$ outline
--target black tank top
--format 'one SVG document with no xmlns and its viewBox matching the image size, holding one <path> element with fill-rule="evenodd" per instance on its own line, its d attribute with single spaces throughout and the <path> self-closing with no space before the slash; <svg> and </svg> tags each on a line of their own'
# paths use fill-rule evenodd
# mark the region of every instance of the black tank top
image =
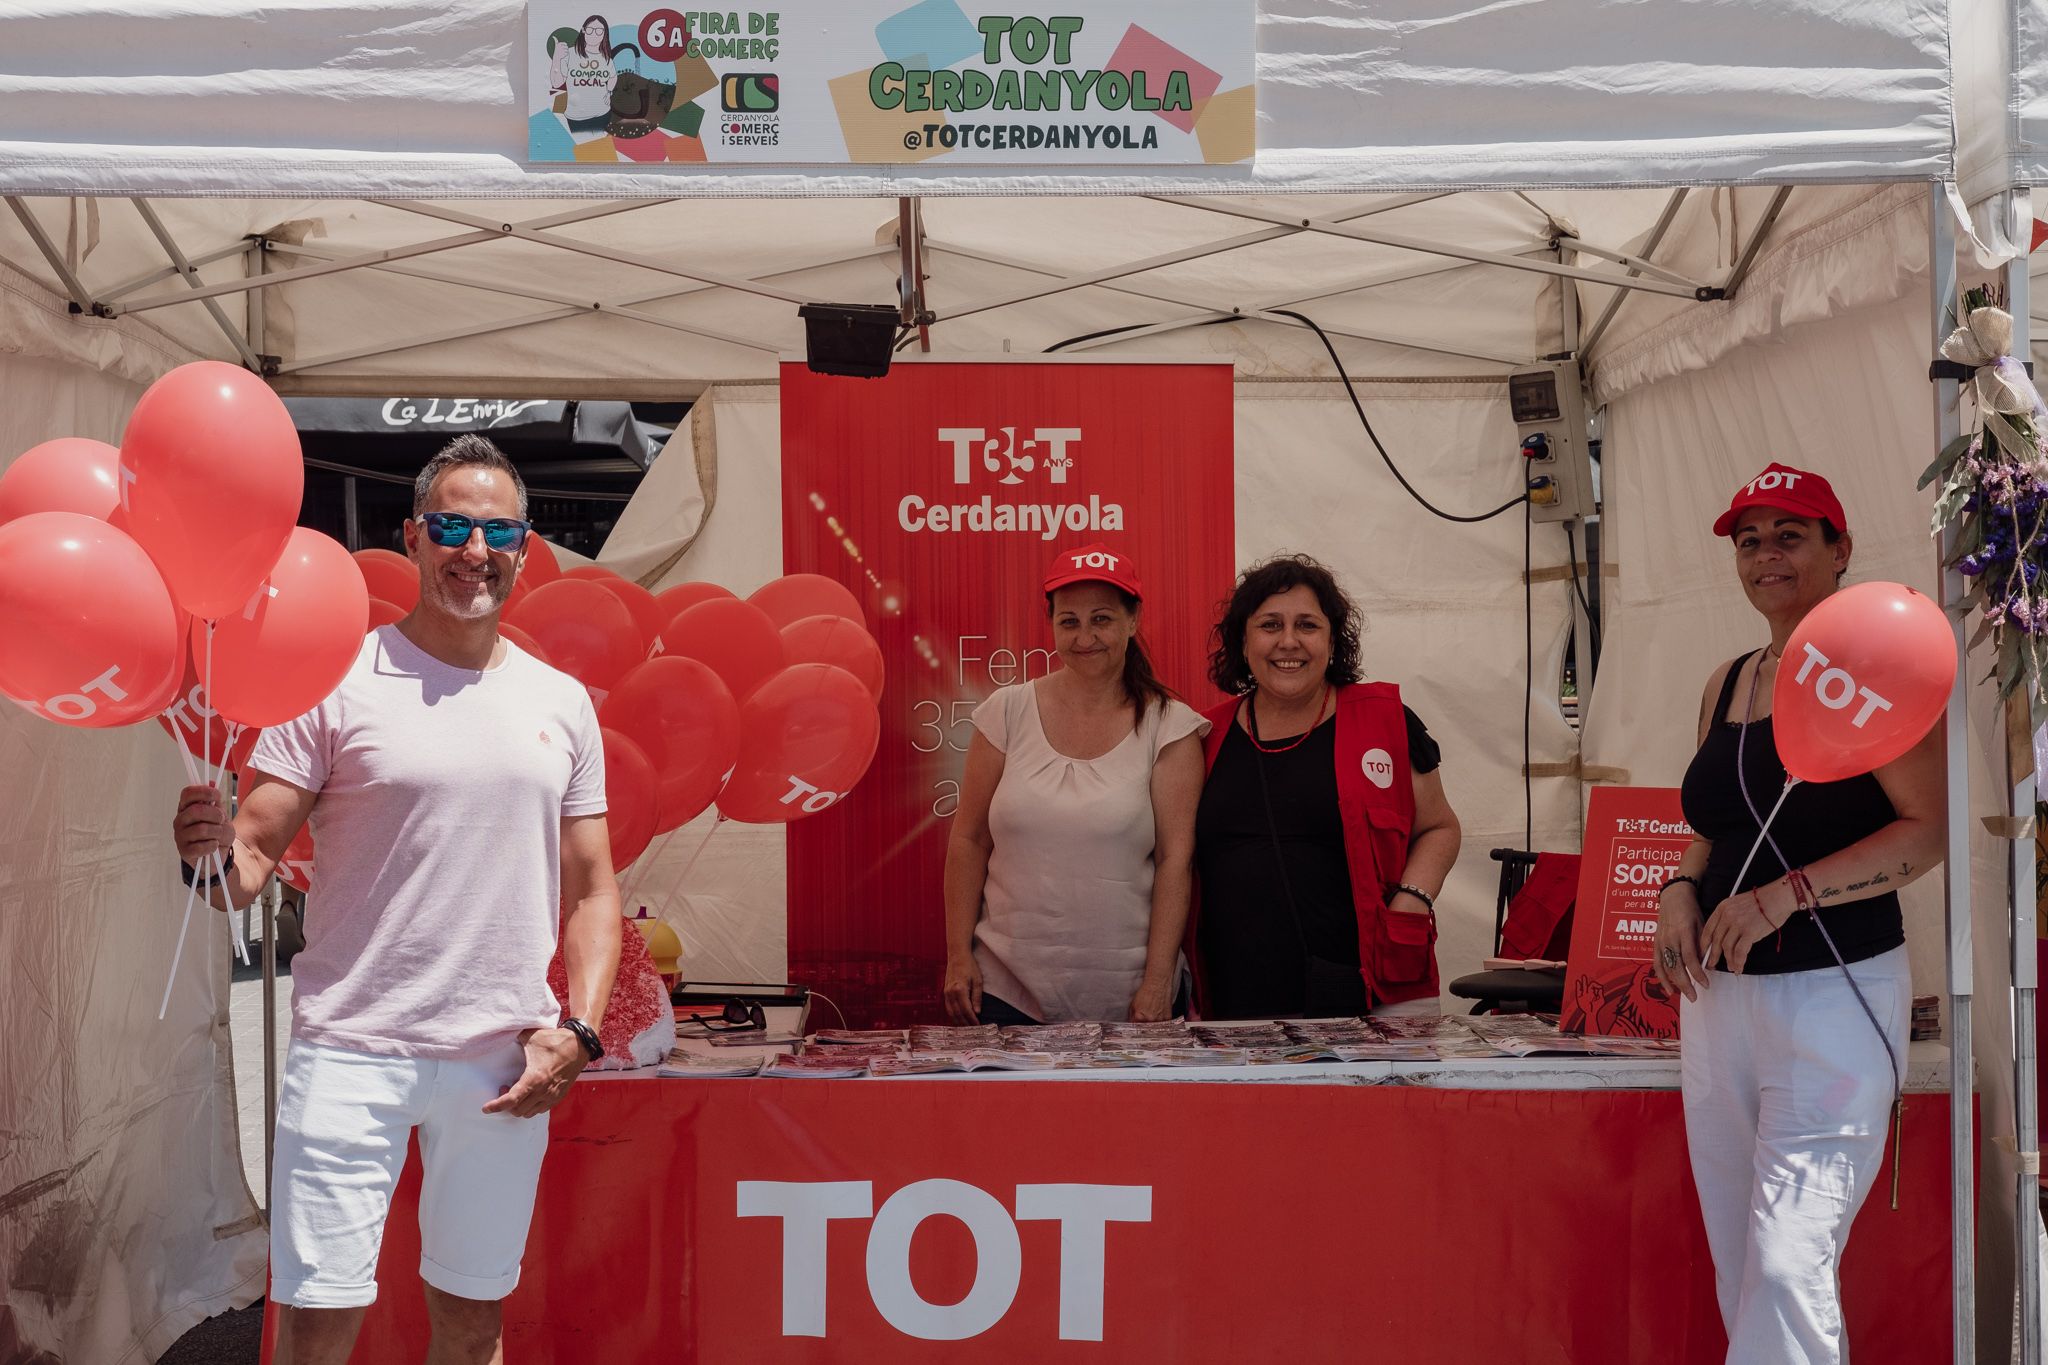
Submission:
<svg viewBox="0 0 2048 1365">
<path fill-rule="evenodd" d="M 1737 680 L 1751 655 L 1743 655 L 1729 668 L 1703 742 L 1687 770 L 1681 792 L 1683 812 L 1695 832 L 1713 845 L 1698 891 L 1703 914 L 1708 914 L 1731 893 L 1774 882 L 1787 871 L 1768 841 L 1759 849 L 1739 889 L 1733 881 L 1787 779 L 1776 749 L 1770 716 L 1750 723 L 1743 751 L 1748 803 L 1736 778 L 1741 726 L 1726 721 Z M 1792 789 L 1771 828 L 1772 837 L 1792 866 L 1805 866 L 1849 846 L 1895 821 L 1896 812 L 1874 775 L 1866 774 L 1833 783 L 1801 783 Z M 1856 962 L 1881 954 L 1904 943 L 1902 914 L 1896 893 L 1831 906 L 1819 913 L 1844 962 Z M 1767 935 L 1750 949 L 1744 974 L 1771 974 L 1833 967 L 1836 961 L 1810 914 L 1795 914 L 1780 933 Z"/>
</svg>

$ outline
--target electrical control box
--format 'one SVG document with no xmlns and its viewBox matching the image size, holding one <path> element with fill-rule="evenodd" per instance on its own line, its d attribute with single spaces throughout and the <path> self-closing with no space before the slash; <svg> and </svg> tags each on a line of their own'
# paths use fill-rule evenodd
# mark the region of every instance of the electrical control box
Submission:
<svg viewBox="0 0 2048 1365">
<path fill-rule="evenodd" d="M 1511 416 L 1519 431 L 1522 457 L 1530 494 L 1532 520 L 1543 524 L 1585 518 L 1595 512 L 1593 475 L 1590 467 L 1589 432 L 1578 363 L 1568 359 L 1545 362 L 1538 368 L 1515 373 L 1508 379 Z"/>
</svg>

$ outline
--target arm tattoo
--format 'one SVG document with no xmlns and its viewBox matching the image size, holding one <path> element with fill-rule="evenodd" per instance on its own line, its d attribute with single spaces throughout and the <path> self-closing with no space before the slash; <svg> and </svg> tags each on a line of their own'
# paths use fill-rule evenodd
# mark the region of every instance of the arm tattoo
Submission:
<svg viewBox="0 0 2048 1365">
<path fill-rule="evenodd" d="M 1827 887 L 1818 892 L 1817 899 L 1827 901 L 1866 891 L 1876 887 L 1889 885 L 1893 879 L 1883 872 L 1877 872 L 1865 880 L 1850 883 L 1844 888 Z M 1901 865 L 1909 870 L 1910 865 Z"/>
</svg>

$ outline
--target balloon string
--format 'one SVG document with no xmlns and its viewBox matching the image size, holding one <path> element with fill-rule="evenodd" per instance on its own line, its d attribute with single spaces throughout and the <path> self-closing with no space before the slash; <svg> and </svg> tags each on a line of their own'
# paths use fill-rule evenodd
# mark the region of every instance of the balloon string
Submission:
<svg viewBox="0 0 2048 1365">
<path fill-rule="evenodd" d="M 656 844 L 635 861 L 632 868 L 632 874 L 621 894 L 622 908 L 631 907 L 634 894 L 646 880 L 656 863 L 683 826 L 678 826 L 666 832 Z"/>
<path fill-rule="evenodd" d="M 659 903 L 664 907 L 673 899 L 711 839 L 729 819 L 721 812 L 678 873 L 671 880 Z"/>
<path fill-rule="evenodd" d="M 1755 840 L 1732 885 L 1737 889 L 1741 888 L 1750 866 L 1765 840 L 1771 825 L 1793 787 L 1797 785 L 1800 779 L 1788 777 L 1777 801 L 1764 821 Z"/>
</svg>

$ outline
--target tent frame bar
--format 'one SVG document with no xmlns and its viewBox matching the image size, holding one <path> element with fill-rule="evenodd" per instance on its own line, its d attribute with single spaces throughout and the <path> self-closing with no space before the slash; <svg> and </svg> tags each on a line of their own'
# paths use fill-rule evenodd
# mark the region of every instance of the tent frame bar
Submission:
<svg viewBox="0 0 2048 1365">
<path fill-rule="evenodd" d="M 1619 275 L 1537 258 L 1530 258 L 1438 241 L 1425 240 L 1372 228 L 1361 228 L 1326 219 L 1302 218 L 1214 198 L 1169 196 L 1145 196 L 1158 201 L 1255 221 L 1293 226 L 1302 231 L 1333 235 L 1428 255 L 1452 257 L 1477 263 L 1556 276 L 1616 288 L 1637 290 L 1704 302 L 1722 297 L 1719 289 L 1703 286 L 1679 285 L 1640 276 Z"/>
<path fill-rule="evenodd" d="M 1975 1213 L 1973 1172 L 1976 1168 L 1974 1121 L 1974 1052 L 1973 1033 L 1974 951 L 1971 906 L 1968 666 L 1958 669 L 1945 713 L 1944 734 L 1946 789 L 1943 877 L 1949 1022 L 1951 1285 L 1952 1358 L 1955 1365 L 1974 1365 L 1976 1360 Z M 1957 300 L 1956 228 L 1941 184 L 1929 185 L 1931 302 L 1930 354 L 1948 333 Z M 1958 570 L 1950 566 L 1958 536 L 1952 524 L 1942 530 L 1936 558 L 1940 603 L 1949 616 L 1959 659 L 1968 660 L 1963 603 L 1969 586 Z M 1935 379 L 1931 386 L 1936 443 L 1943 448 L 1960 433 L 1959 382 L 1953 379 Z"/>
<path fill-rule="evenodd" d="M 1724 298 L 1733 299 L 1746 279 L 1759 255 L 1763 243 L 1775 225 L 1792 190 L 1792 186 L 1786 185 L 1778 188 L 1741 254 L 1722 291 Z"/>
<path fill-rule="evenodd" d="M 332 262 L 207 286 L 182 294 L 130 304 L 106 303 L 95 309 L 103 316 L 114 317 L 197 300 L 260 289 L 497 240 L 541 227 L 568 225 L 670 202 L 666 200 L 606 200 L 521 223 L 503 223 L 496 227 L 361 254 Z M 541 238 L 558 244 L 560 239 Z M 398 207 L 418 208 L 400 203 Z"/>
<path fill-rule="evenodd" d="M 93 299 L 21 197 L 9 195 L 7 202 L 38 249 L 64 286 L 73 312 L 109 316 L 105 304 Z"/>
<path fill-rule="evenodd" d="M 1645 242 L 1639 259 L 1645 263 L 1658 248 L 1689 193 L 1689 187 L 1680 186 L 1672 192 Z M 1580 349 L 1582 360 L 1591 354 L 1621 308 L 1632 297 L 1628 290 L 1617 290 L 1608 302 L 1594 325 L 1586 334 Z M 1637 273 L 1635 267 L 1630 268 L 1630 275 Z"/>
<path fill-rule="evenodd" d="M 758 284 L 745 278 L 688 267 L 646 254 L 613 249 L 554 235 L 526 224 L 502 224 L 503 235 L 613 262 L 800 305 L 808 301 L 805 296 Z M 377 206 L 487 229 L 490 220 L 462 211 L 417 201 L 367 199 Z M 638 201 L 636 207 L 671 202 L 663 200 Z"/>
<path fill-rule="evenodd" d="M 204 287 L 197 266 L 189 260 L 146 199 L 136 197 L 131 202 L 171 262 L 175 273 L 193 290 Z M 230 320 L 216 298 L 202 299 L 203 306 L 236 350 L 245 367 L 258 374 L 264 373 L 264 363 L 258 356 L 241 330 Z M 247 250 L 239 246 L 236 251 Z"/>
<path fill-rule="evenodd" d="M 111 303 L 128 294 L 178 275 L 180 271 L 174 266 L 167 266 L 135 277 L 104 292 L 101 296 L 102 301 Z M 195 267 L 203 267 L 231 256 L 247 252 L 258 239 L 252 238 L 189 258 L 189 264 Z"/>
<path fill-rule="evenodd" d="M 300 373 L 370 356 L 527 327 L 605 311 L 653 325 L 778 354 L 785 348 L 768 342 L 726 334 L 639 311 L 637 305 L 711 291 L 724 286 L 699 282 L 605 299 L 585 300 L 522 286 L 509 286 L 388 264 L 377 264 L 369 268 L 410 275 L 459 287 L 563 303 L 563 307 L 431 334 L 418 334 L 366 348 L 311 357 L 276 367 L 277 375 Z M 894 247 L 880 246 L 790 267 L 762 276 L 764 280 L 896 253 Z M 270 249 L 319 256 L 317 250 L 279 244 Z"/>
<path fill-rule="evenodd" d="M 1697 293 L 1711 287 L 1669 269 L 1656 265 L 1645 256 L 1635 256 L 1593 244 L 1575 236 L 1562 237 L 1559 245 L 1577 254 L 1588 255 L 1624 266 L 1629 271 L 1628 278 L 1646 276 L 1684 287 Z"/>
</svg>

